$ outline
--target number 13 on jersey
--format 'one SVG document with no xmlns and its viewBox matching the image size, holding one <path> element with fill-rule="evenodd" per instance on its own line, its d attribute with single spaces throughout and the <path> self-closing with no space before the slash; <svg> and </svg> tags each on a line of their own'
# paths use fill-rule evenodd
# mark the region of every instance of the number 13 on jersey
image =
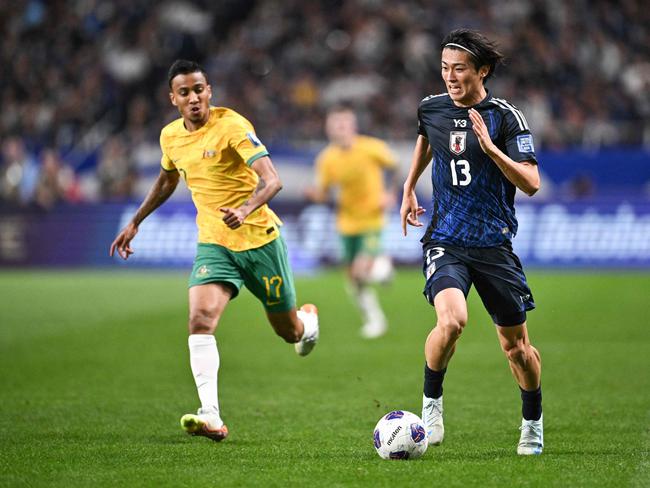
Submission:
<svg viewBox="0 0 650 488">
<path fill-rule="evenodd" d="M 452 186 L 467 186 L 471 181 L 470 165 L 468 161 L 463 159 L 457 161 L 452 159 L 450 163 L 452 182 Z"/>
</svg>

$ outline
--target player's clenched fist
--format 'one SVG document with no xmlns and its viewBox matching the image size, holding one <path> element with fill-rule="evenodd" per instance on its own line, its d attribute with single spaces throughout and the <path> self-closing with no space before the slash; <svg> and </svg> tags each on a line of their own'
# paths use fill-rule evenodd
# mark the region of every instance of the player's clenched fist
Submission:
<svg viewBox="0 0 650 488">
<path fill-rule="evenodd" d="M 232 229 L 236 229 L 240 227 L 243 223 L 248 214 L 246 211 L 240 208 L 235 209 L 231 208 L 223 207 L 219 209 L 224 215 L 222 219 L 227 226 Z"/>
</svg>

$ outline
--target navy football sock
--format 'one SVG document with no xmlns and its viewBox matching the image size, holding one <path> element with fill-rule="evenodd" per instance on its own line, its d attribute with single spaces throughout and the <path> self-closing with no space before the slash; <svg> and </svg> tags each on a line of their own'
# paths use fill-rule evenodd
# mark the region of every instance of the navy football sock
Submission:
<svg viewBox="0 0 650 488">
<path fill-rule="evenodd" d="M 443 389 L 442 385 L 447 367 L 440 371 L 435 371 L 429 368 L 425 362 L 424 375 L 424 386 L 423 390 L 426 397 L 436 399 L 443 395 Z"/>
<path fill-rule="evenodd" d="M 520 387 L 522 403 L 522 415 L 525 420 L 539 420 L 542 414 L 542 397 L 541 384 L 538 389 L 531 391 L 526 391 Z"/>
</svg>

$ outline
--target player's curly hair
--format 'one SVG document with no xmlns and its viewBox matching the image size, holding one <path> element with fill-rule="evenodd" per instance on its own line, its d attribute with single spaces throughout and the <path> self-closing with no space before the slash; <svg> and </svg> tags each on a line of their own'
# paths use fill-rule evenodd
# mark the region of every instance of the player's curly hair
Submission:
<svg viewBox="0 0 650 488">
<path fill-rule="evenodd" d="M 498 51 L 496 44 L 477 31 L 466 29 L 457 29 L 450 32 L 443 40 L 440 45 L 441 51 L 446 48 L 460 50 L 464 50 L 470 54 L 470 59 L 476 70 L 483 66 L 488 66 L 489 70 L 483 81 L 486 82 L 493 74 L 497 66 L 504 63 L 504 55 Z"/>
<path fill-rule="evenodd" d="M 201 72 L 204 76 L 208 83 L 208 78 L 207 74 L 205 70 L 199 63 L 192 61 L 181 59 L 177 59 L 171 66 L 168 72 L 168 83 L 170 90 L 172 87 L 172 82 L 173 78 L 180 74 L 188 74 L 197 72 Z"/>
</svg>

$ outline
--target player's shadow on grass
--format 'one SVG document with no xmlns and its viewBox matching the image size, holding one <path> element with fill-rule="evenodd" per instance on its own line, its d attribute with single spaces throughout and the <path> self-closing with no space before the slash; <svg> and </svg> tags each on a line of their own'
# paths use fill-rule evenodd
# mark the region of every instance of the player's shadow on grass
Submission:
<svg viewBox="0 0 650 488">
<path fill-rule="evenodd" d="M 550 456 L 558 458 L 582 457 L 586 455 L 609 456 L 620 456 L 620 451 L 604 446 L 602 448 L 592 447 L 579 449 L 561 448 L 560 449 L 547 446 L 541 456 L 521 456 L 517 455 L 515 449 L 496 448 L 479 451 L 468 451 L 451 447 L 443 448 L 429 448 L 423 458 L 434 458 L 441 462 L 449 461 L 453 462 L 462 461 L 491 461 L 516 458 L 521 459 L 527 459 L 546 458 Z"/>
<path fill-rule="evenodd" d="M 479 451 L 469 451 L 465 449 L 449 447 L 429 447 L 423 458 L 431 458 L 441 462 L 450 461 L 450 462 L 465 461 L 493 461 L 507 458 L 511 458 L 516 455 L 516 451 L 503 448 L 486 449 Z"/>
<path fill-rule="evenodd" d="M 229 437 L 228 439 L 221 442 L 216 442 L 205 437 L 197 436 L 192 436 L 182 432 L 178 434 L 160 434 L 147 436 L 146 438 L 149 443 L 157 445 L 181 445 L 194 444 L 210 446 L 225 446 L 230 445 L 240 447 L 245 447 L 249 445 L 255 445 L 254 441 L 250 441 Z"/>
</svg>

